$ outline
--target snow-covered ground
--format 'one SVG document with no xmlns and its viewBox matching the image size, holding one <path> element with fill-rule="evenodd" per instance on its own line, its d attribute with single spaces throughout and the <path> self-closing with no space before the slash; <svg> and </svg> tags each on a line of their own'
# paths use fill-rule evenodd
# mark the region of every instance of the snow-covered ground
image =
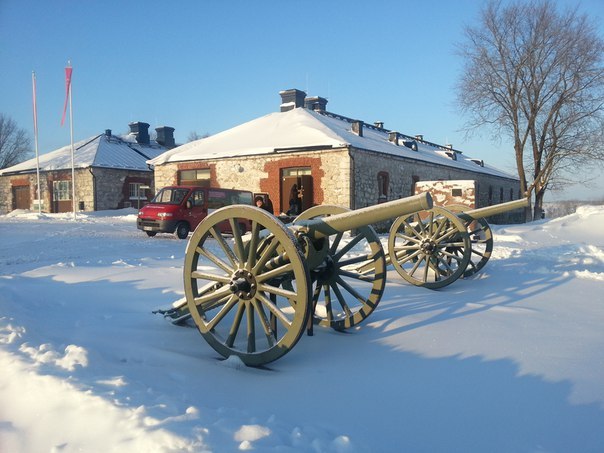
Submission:
<svg viewBox="0 0 604 453">
<path fill-rule="evenodd" d="M 80 214 L 75 222 L 70 215 L 40 215 L 20 211 L 0 218 L 0 452 L 227 452 L 243 450 L 286 452 L 604 452 L 604 207 L 581 207 L 575 215 L 523 225 L 495 227 L 495 254 L 481 273 L 436 292 L 408 285 L 392 270 L 380 306 L 363 324 L 345 333 L 316 327 L 314 337 L 304 337 L 289 354 L 261 369 L 242 367 L 221 359 L 194 328 L 177 327 L 151 312 L 183 297 L 182 268 L 186 243 L 167 234 L 149 238 L 136 229 L 134 210 Z"/>
</svg>

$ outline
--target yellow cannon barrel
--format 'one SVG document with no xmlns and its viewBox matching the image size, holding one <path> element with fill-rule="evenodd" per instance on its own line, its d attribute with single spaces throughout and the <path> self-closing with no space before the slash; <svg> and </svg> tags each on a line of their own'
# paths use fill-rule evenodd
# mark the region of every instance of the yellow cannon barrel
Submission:
<svg viewBox="0 0 604 453">
<path fill-rule="evenodd" d="M 322 218 L 304 221 L 299 221 L 298 225 L 308 230 L 308 235 L 314 239 L 330 236 L 346 231 L 356 229 L 367 225 L 429 209 L 433 207 L 432 198 L 429 193 L 424 193 L 412 196 L 384 203 Z"/>
<path fill-rule="evenodd" d="M 508 202 L 467 211 L 458 214 L 458 217 L 465 221 L 480 219 L 505 212 L 526 207 L 529 205 L 529 198 L 522 198 L 524 199 L 515 200 Z"/>
</svg>

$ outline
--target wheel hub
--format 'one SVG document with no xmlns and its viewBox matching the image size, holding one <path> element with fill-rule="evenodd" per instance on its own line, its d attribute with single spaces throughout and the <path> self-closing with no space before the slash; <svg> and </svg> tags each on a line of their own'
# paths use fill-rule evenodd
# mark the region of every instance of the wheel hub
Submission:
<svg viewBox="0 0 604 453">
<path fill-rule="evenodd" d="M 433 240 L 429 239 L 425 239 L 421 242 L 420 246 L 421 250 L 426 254 L 434 254 L 436 250 L 436 244 Z"/>
<path fill-rule="evenodd" d="M 256 281 L 252 273 L 246 270 L 240 269 L 235 272 L 232 277 L 229 286 L 233 294 L 242 299 L 248 300 L 255 296 L 257 286 Z"/>
</svg>

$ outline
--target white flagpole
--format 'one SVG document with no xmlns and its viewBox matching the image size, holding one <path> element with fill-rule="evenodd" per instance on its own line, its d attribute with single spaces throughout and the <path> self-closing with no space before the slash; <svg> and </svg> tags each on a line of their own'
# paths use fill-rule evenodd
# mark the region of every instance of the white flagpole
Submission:
<svg viewBox="0 0 604 453">
<path fill-rule="evenodd" d="M 39 159 L 38 144 L 38 137 L 37 114 L 37 108 L 36 85 L 36 78 L 35 73 L 36 72 L 32 71 L 32 78 L 33 100 L 34 131 L 35 154 L 36 158 L 36 169 L 37 181 L 36 196 L 38 204 L 38 213 L 41 214 L 41 200 L 40 177 Z"/>
<path fill-rule="evenodd" d="M 70 78 L 69 89 L 69 104 L 70 126 L 71 152 L 72 181 L 72 199 L 73 215 L 73 219 L 76 220 L 76 216 L 75 177 L 74 151 L 73 126 L 72 96 L 72 84 Z M 68 67 L 71 67 L 71 63 L 72 62 L 68 61 Z"/>
</svg>

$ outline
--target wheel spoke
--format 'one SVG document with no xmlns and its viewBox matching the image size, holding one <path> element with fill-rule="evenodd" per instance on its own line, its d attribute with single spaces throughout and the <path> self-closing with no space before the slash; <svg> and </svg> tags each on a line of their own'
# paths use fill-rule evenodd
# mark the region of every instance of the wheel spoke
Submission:
<svg viewBox="0 0 604 453">
<path fill-rule="evenodd" d="M 234 347 L 233 346 L 239 330 L 245 309 L 245 304 L 238 304 L 237 311 L 234 318 L 229 331 L 225 344 L 230 347 Z"/>
<path fill-rule="evenodd" d="M 247 352 L 252 353 L 256 351 L 255 323 L 254 308 L 251 303 L 246 304 L 247 334 Z"/>
<path fill-rule="evenodd" d="M 217 266 L 226 272 L 226 273 L 231 274 L 234 270 L 234 268 L 226 263 L 208 250 L 204 249 L 200 247 L 196 247 L 196 252 L 201 256 L 205 257 L 211 261 Z"/>
<path fill-rule="evenodd" d="M 348 305 L 337 284 L 333 283 L 330 285 L 333 290 L 340 305 L 344 311 L 346 315 L 346 317 L 351 317 L 352 313 Z"/>
<path fill-rule="evenodd" d="M 334 253 L 333 258 L 335 261 L 339 261 L 341 258 L 343 256 L 363 239 L 362 235 L 357 235 L 347 244 L 340 250 L 335 254 Z"/>
<path fill-rule="evenodd" d="M 286 263 L 286 264 L 268 271 L 261 274 L 257 275 L 257 283 L 261 283 L 266 281 L 277 277 L 281 275 L 292 271 L 294 266 L 290 263 Z"/>
<path fill-rule="evenodd" d="M 257 299 L 280 321 L 283 326 L 287 329 L 291 328 L 292 324 L 285 314 L 279 309 L 279 307 L 261 293 L 257 293 Z"/>
<path fill-rule="evenodd" d="M 230 218 L 229 221 L 235 245 L 234 250 L 236 256 L 240 263 L 245 263 L 244 250 L 241 232 L 239 224 L 235 218 Z"/>
<path fill-rule="evenodd" d="M 209 280 L 211 281 L 223 283 L 230 283 L 230 276 L 212 274 L 212 273 L 203 272 L 198 270 L 199 271 L 194 271 L 190 274 L 192 278 Z"/>
<path fill-rule="evenodd" d="M 206 311 L 204 304 L 215 300 L 220 299 L 227 295 L 231 294 L 231 289 L 227 286 L 222 286 L 222 287 L 213 292 L 194 298 L 194 302 L 196 306 L 200 307 L 202 310 Z"/>
<path fill-rule="evenodd" d="M 232 295 L 226 303 L 218 312 L 206 325 L 208 330 L 213 330 L 216 326 L 231 310 L 238 302 L 238 298 Z M 238 308 L 241 309 L 241 307 Z"/>
<path fill-rule="evenodd" d="M 266 316 L 266 314 L 263 308 L 261 303 L 256 297 L 252 302 L 253 306 L 256 311 L 260 323 L 264 331 L 269 347 L 272 347 L 274 344 L 274 340 L 275 336 L 273 331 Z"/>
<path fill-rule="evenodd" d="M 231 262 L 233 268 L 237 268 L 237 258 L 220 232 L 217 228 L 217 226 L 213 226 L 209 231 L 214 238 L 218 243 L 222 249 L 225 254 Z"/>
</svg>

